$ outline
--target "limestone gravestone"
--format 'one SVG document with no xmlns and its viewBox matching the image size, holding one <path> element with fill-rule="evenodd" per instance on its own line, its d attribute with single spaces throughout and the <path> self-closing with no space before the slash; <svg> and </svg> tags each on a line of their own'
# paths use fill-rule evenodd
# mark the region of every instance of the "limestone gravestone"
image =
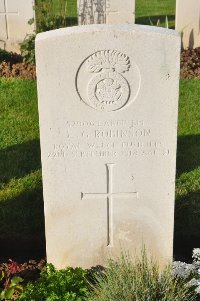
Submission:
<svg viewBox="0 0 200 301">
<path fill-rule="evenodd" d="M 78 0 L 78 21 L 79 25 L 98 24 L 104 24 L 125 23 L 135 23 L 135 0 Z"/>
<path fill-rule="evenodd" d="M 8 51 L 19 52 L 20 48 L 19 43 L 23 41 L 27 34 L 32 34 L 34 31 L 34 24 L 30 25 L 27 23 L 30 19 L 34 18 L 34 9 L 33 11 L 34 4 L 34 0 L 0 0 L 0 48 L 5 49 Z"/>
<path fill-rule="evenodd" d="M 182 46 L 184 49 L 191 48 L 195 48 L 200 46 L 200 0 L 177 0 L 176 3 L 176 30 L 181 33 L 182 37 Z"/>
<path fill-rule="evenodd" d="M 154 253 L 161 264 L 172 259 L 176 148 L 180 50 L 180 36 L 174 31 L 165 29 L 135 25 L 88 25 L 38 34 L 36 42 L 36 50 L 42 159 L 47 249 L 48 262 L 52 262 L 56 267 L 61 268 L 67 265 L 89 267 L 105 263 L 107 256 L 118 256 L 123 248 L 132 254 L 144 244 L 149 251 Z"/>
</svg>

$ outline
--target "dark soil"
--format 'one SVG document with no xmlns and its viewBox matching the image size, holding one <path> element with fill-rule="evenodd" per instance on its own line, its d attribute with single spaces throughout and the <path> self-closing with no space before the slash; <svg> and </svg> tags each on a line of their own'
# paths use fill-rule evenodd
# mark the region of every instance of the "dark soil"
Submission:
<svg viewBox="0 0 200 301">
<path fill-rule="evenodd" d="M 34 260 L 30 260 L 27 262 L 23 263 L 20 271 L 17 275 L 24 279 L 24 283 L 29 283 L 27 282 L 35 280 L 39 278 L 40 274 L 46 263 L 46 260 L 43 259 L 39 261 Z"/>
<path fill-rule="evenodd" d="M 0 77 L 4 77 L 8 78 L 13 77 L 18 77 L 28 79 L 36 79 L 36 70 L 35 65 L 23 62 L 23 59 L 21 55 L 14 53 L 5 51 L 0 49 Z"/>
<path fill-rule="evenodd" d="M 13 77 L 17 77 L 34 80 L 35 78 L 36 80 L 36 69 L 35 65 L 31 64 L 23 63 L 24 62 L 13 64 L 10 62 L 3 62 L 1 63 L 0 64 L 0 77 L 4 77 L 8 78 Z"/>
<path fill-rule="evenodd" d="M 181 59 L 181 78 L 187 79 L 194 78 L 200 78 L 200 47 L 197 48 L 192 50 L 191 49 L 185 50 L 182 52 Z"/>
<path fill-rule="evenodd" d="M 18 77 L 22 78 L 35 80 L 36 78 L 36 68 L 34 64 L 26 63 L 22 62 L 22 57 L 18 55 L 14 54 L 13 54 L 8 57 L 10 58 L 3 61 L 2 62 L 0 58 L 0 77 L 7 77 L 5 78 L 14 77 Z M 181 78 L 185 79 L 196 78 L 200 78 L 200 46 L 199 48 L 193 49 L 183 50 L 181 56 Z"/>
</svg>

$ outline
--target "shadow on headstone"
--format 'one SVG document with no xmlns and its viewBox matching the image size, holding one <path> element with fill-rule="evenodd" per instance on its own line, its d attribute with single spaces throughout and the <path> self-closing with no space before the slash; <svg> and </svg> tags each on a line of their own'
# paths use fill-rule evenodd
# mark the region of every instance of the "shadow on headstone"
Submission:
<svg viewBox="0 0 200 301">
<path fill-rule="evenodd" d="M 194 47 L 194 29 L 192 29 L 189 36 L 189 48 L 193 49 Z"/>
</svg>

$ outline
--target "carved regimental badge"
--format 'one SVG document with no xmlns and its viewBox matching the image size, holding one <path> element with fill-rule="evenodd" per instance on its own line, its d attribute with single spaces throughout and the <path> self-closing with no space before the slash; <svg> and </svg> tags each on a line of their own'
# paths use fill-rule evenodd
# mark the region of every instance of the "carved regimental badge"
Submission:
<svg viewBox="0 0 200 301">
<path fill-rule="evenodd" d="M 81 99 L 88 105 L 93 108 L 97 110 L 107 112 L 116 111 L 120 109 L 126 105 L 129 101 L 131 91 L 128 76 L 132 66 L 130 59 L 127 55 L 118 51 L 112 50 L 103 50 L 95 53 L 85 60 L 81 66 L 78 72 L 77 79 L 77 90 L 80 95 Z M 130 73 L 132 73 L 132 79 L 137 76 L 137 80 L 135 81 L 135 85 L 139 86 L 138 70 L 135 65 L 132 69 L 136 69 Z M 85 82 L 87 79 L 87 83 Z"/>
</svg>

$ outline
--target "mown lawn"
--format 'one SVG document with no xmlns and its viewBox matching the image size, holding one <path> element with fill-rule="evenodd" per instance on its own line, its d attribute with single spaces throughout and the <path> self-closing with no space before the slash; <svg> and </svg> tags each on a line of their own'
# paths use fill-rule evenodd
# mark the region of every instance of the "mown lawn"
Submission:
<svg viewBox="0 0 200 301">
<path fill-rule="evenodd" d="M 45 242 L 44 237 L 44 221 L 41 170 L 39 138 L 39 130 L 37 105 L 36 82 L 27 80 L 17 79 L 6 79 L 0 78 L 0 85 L 0 191 L 0 255 L 6 251 L 9 258 L 12 255 L 15 249 L 23 248 L 30 254 L 37 253 L 39 249 L 44 251 Z M 188 238 L 193 236 L 193 241 L 199 241 L 200 217 L 200 116 L 200 80 L 182 80 L 180 86 L 180 99 L 178 141 L 176 203 L 175 235 L 177 243 L 182 236 Z M 177 249 L 178 254 L 185 251 Z M 185 244 L 189 240 L 185 239 Z M 180 247 L 180 242 L 177 247 Z"/>
<path fill-rule="evenodd" d="M 200 247 L 200 231 L 199 233 L 200 225 L 200 80 L 182 80 L 181 83 L 180 95 L 179 114 L 178 139 L 177 168 L 176 195 L 175 231 L 175 248 L 178 254 L 185 253 L 187 258 L 191 253 L 191 247 Z"/>
<path fill-rule="evenodd" d="M 0 254 L 8 254 L 9 257 L 21 248 L 21 254 L 26 251 L 31 254 L 37 249 L 37 251 L 43 249 L 44 245 L 44 222 L 41 173 L 38 115 L 37 105 L 36 82 L 34 81 L 12 79 L 8 80 L 1 78 L 0 81 L 0 247 Z"/>
<path fill-rule="evenodd" d="M 176 0 L 136 0 L 136 23 L 138 24 L 151 25 L 151 21 L 155 26 L 157 23 L 159 19 L 160 21 L 160 26 L 165 26 L 165 20 L 167 15 L 170 29 L 175 27 L 175 12 Z"/>
<path fill-rule="evenodd" d="M 175 25 L 175 12 L 176 0 L 136 0 L 136 23 L 139 24 L 150 25 L 152 24 L 156 25 L 159 19 L 160 21 L 160 26 L 165 26 L 165 22 L 166 16 L 167 16 L 169 23 L 169 27 L 174 29 Z M 77 17 L 77 0 L 67 0 L 67 13 L 69 20 L 69 25 L 71 19 L 71 25 L 74 25 L 73 19 Z M 59 4 L 61 0 L 51 0 L 53 3 L 53 9 L 58 11 L 59 9 Z M 45 0 L 48 1 L 50 0 Z"/>
<path fill-rule="evenodd" d="M 15 256 L 23 258 L 23 253 L 29 257 L 37 255 L 44 256 L 45 252 L 44 221 L 41 170 L 37 103 L 36 82 L 22 79 L 6 79 L 0 78 L 0 247 L 0 259 L 3 260 L 2 254 L 6 254 L 7 258 Z M 200 80 L 182 80 L 180 86 L 180 99 L 177 166 L 176 203 L 175 226 L 175 252 L 178 257 L 186 252 L 190 255 L 192 247 L 199 247 L 200 243 L 200 149 Z M 175 0 L 136 0 L 136 23 L 150 25 L 149 16 L 154 25 L 160 18 L 163 27 L 166 15 L 170 21 L 170 27 L 174 27 Z M 70 25 L 75 23 L 76 15 L 76 0 L 68 0 L 67 13 Z M 55 11 L 58 6 L 59 0 L 52 0 Z"/>
</svg>

